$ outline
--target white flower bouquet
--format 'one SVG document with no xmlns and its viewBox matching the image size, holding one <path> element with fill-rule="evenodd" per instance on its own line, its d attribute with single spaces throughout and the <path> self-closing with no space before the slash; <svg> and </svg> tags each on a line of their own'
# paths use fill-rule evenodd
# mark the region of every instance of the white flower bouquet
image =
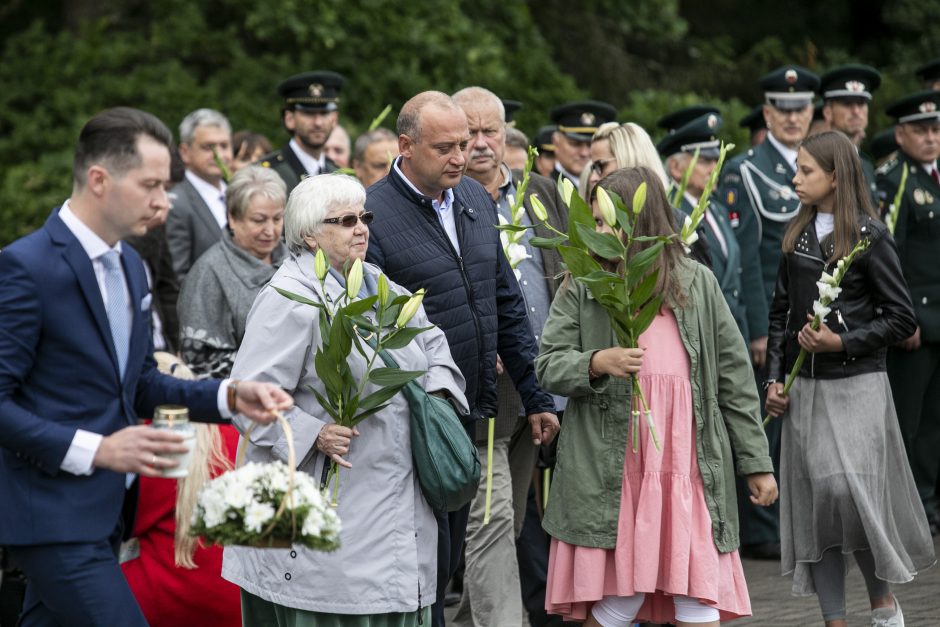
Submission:
<svg viewBox="0 0 940 627">
<path fill-rule="evenodd" d="M 233 471 L 224 473 L 207 484 L 199 494 L 192 522 L 192 533 L 204 538 L 209 542 L 222 545 L 246 545 L 258 547 L 285 547 L 295 544 L 318 550 L 331 551 L 339 547 L 340 521 L 335 511 L 321 494 L 312 477 L 305 473 L 295 473 L 291 482 L 290 469 L 282 462 L 264 464 L 249 463 Z"/>
<path fill-rule="evenodd" d="M 340 519 L 309 474 L 295 471 L 296 461 L 291 426 L 278 411 L 277 417 L 288 443 L 288 463 L 278 462 L 260 464 L 251 462 L 243 465 L 245 446 L 252 430 L 244 434 L 238 456 L 238 468 L 216 477 L 200 490 L 193 515 L 190 533 L 218 545 L 242 545 L 260 548 L 285 548 L 298 545 L 317 550 L 330 551 L 339 548 Z"/>
</svg>

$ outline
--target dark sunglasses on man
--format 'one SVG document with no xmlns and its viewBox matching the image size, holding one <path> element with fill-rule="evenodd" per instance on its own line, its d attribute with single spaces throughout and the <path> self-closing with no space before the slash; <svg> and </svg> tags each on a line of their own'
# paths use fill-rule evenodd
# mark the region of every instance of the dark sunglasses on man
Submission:
<svg viewBox="0 0 940 627">
<path fill-rule="evenodd" d="M 360 221 L 367 226 L 373 222 L 374 216 L 374 212 L 364 212 L 360 214 L 347 214 L 340 217 L 330 218 L 323 219 L 323 223 L 338 224 L 346 228 L 352 228 Z"/>
</svg>

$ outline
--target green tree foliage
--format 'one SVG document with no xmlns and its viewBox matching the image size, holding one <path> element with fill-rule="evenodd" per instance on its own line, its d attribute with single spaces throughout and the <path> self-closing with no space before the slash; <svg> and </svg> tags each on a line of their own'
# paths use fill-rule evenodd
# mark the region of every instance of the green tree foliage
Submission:
<svg viewBox="0 0 940 627">
<path fill-rule="evenodd" d="M 64 31 L 56 18 L 32 21 L 28 27 L 5 38 L 0 64 L 0 246 L 35 229 L 70 192 L 70 157 L 81 125 L 94 113 L 110 106 L 129 105 L 153 112 L 175 129 L 187 112 L 204 105 L 227 113 L 235 129 L 250 128 L 267 134 L 276 144 L 284 139 L 275 87 L 285 76 L 315 68 L 336 70 L 350 79 L 342 92 L 342 120 L 353 132 L 364 127 L 388 103 L 394 110 L 385 125 L 394 126 L 394 117 L 407 98 L 429 88 L 450 92 L 470 84 L 481 84 L 506 97 L 523 98 L 527 109 L 519 116 L 524 128 L 535 130 L 547 108 L 583 93 L 557 67 L 524 2 L 485 1 L 444 4 L 430 0 L 390 3 L 379 0 L 260 3 L 243 0 L 155 0 L 110 11 L 91 11 L 92 18 Z"/>
<path fill-rule="evenodd" d="M 174 129 L 187 112 L 206 105 L 227 113 L 235 128 L 261 131 L 278 145 L 284 138 L 275 86 L 288 75 L 312 69 L 333 69 L 349 78 L 342 95 L 341 120 L 355 137 L 388 103 L 394 110 L 384 124 L 391 127 L 402 104 L 419 90 L 436 89 L 449 92 L 474 83 L 525 103 L 517 117 L 519 129 L 530 134 L 547 121 L 550 108 L 567 100 L 586 96 L 607 101 L 619 108 L 621 121 L 637 121 L 659 139 L 654 123 L 665 112 L 686 104 L 705 103 L 720 107 L 725 119 L 723 138 L 744 148 L 748 141 L 736 122 L 762 97 L 756 79 L 781 63 L 796 62 L 820 73 L 839 63 L 854 61 L 871 64 L 884 72 L 884 83 L 872 106 L 869 136 L 891 124 L 882 111 L 894 99 L 919 88 L 912 70 L 940 51 L 940 0 L 904 0 L 861 3 L 844 0 L 767 3 L 720 0 L 705 3 L 686 0 L 477 0 L 388 2 L 384 0 L 31 0 L 10 0 L 0 5 L 0 246 L 35 229 L 70 192 L 70 157 L 81 125 L 94 113 L 110 106 L 129 105 L 152 111 Z"/>
</svg>

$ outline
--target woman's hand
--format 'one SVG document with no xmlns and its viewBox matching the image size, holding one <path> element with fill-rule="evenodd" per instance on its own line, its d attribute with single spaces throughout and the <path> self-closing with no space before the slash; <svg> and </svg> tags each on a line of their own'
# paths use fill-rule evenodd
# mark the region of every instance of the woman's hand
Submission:
<svg viewBox="0 0 940 627">
<path fill-rule="evenodd" d="M 765 406 L 767 412 L 774 417 L 778 417 L 787 410 L 789 403 L 789 397 L 783 394 L 784 384 L 779 382 L 775 382 L 768 385 Z"/>
<path fill-rule="evenodd" d="M 348 453 L 352 437 L 359 436 L 359 432 L 355 427 L 349 428 L 338 425 L 334 423 L 330 423 L 325 425 L 321 430 L 315 443 L 318 450 L 328 456 L 335 462 L 341 466 L 347 468 L 352 468 L 352 464 L 345 460 L 342 456 Z"/>
<path fill-rule="evenodd" d="M 605 374 L 622 378 L 628 378 L 640 370 L 645 349 L 641 348 L 629 348 L 613 347 L 595 352 L 592 356 L 590 363 L 590 369 L 599 375 Z"/>
<path fill-rule="evenodd" d="M 832 331 L 823 321 L 818 330 L 813 330 L 811 324 L 807 323 L 798 334 L 797 338 L 800 346 L 807 351 L 813 353 L 838 352 L 844 350 L 843 342 L 840 336 Z M 810 322 L 814 319 L 814 315 L 807 315 Z"/>
<path fill-rule="evenodd" d="M 772 505 L 778 499 L 778 486 L 772 473 L 758 473 L 749 475 L 746 477 L 749 489 L 751 493 L 750 500 L 753 504 L 766 507 Z"/>
</svg>

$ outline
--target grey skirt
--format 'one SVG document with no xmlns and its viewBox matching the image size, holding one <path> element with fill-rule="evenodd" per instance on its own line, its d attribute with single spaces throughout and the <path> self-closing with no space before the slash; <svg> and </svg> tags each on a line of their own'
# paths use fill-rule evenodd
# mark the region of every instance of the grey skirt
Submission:
<svg viewBox="0 0 940 627">
<path fill-rule="evenodd" d="M 876 372 L 841 379 L 825 380 L 798 377 L 790 391 L 790 407 L 782 417 L 780 525 L 781 541 L 781 566 L 784 575 L 793 573 L 793 595 L 815 594 L 810 564 L 820 561 L 825 550 L 838 547 L 846 555 L 859 550 L 872 550 L 878 578 L 891 583 L 909 582 L 917 572 L 937 562 L 927 520 L 909 468 L 886 372 Z"/>
<path fill-rule="evenodd" d="M 425 607 L 415 612 L 400 612 L 366 615 L 337 614 L 316 612 L 287 607 L 268 601 L 241 589 L 242 627 L 416 627 L 423 625 L 431 627 L 431 606 Z"/>
</svg>

